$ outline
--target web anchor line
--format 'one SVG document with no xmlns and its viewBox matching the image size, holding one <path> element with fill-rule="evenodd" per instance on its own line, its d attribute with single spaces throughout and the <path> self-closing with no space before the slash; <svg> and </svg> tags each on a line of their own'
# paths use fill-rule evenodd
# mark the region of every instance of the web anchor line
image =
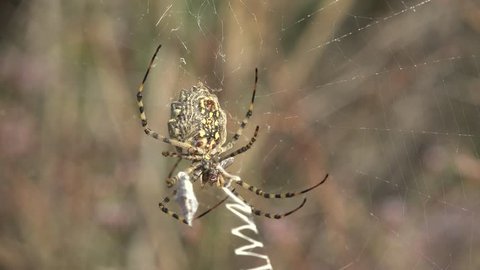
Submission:
<svg viewBox="0 0 480 270">
<path fill-rule="evenodd" d="M 391 20 L 393 18 L 408 12 L 416 12 L 418 8 L 419 8 L 431 2 L 433 0 L 425 0 L 423 1 L 411 6 L 406 6 L 406 8 L 402 10 L 396 12 L 388 16 L 378 19 L 377 19 L 370 23 L 362 27 L 357 28 L 356 31 L 354 31 L 348 32 L 342 35 L 335 37 L 328 41 L 322 44 L 316 46 L 308 50 L 307 49 L 307 53 L 310 53 L 315 50 L 318 49 L 325 47 L 333 43 L 339 42 L 344 39 L 356 33 L 361 32 L 378 24 L 384 22 Z M 336 0 L 331 3 L 326 5 L 328 6 L 333 3 L 335 3 L 339 0 Z"/>
</svg>

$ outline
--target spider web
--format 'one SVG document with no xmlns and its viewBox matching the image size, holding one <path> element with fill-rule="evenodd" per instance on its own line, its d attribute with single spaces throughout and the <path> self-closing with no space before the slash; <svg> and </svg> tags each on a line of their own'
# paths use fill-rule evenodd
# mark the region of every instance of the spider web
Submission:
<svg viewBox="0 0 480 270">
<path fill-rule="evenodd" d="M 246 143 L 256 124 L 261 126 L 259 141 L 252 150 L 238 158 L 233 170 L 252 183 L 274 192 L 286 191 L 312 184 L 327 172 L 332 176 L 329 182 L 309 195 L 309 205 L 295 216 L 281 222 L 261 221 L 273 263 L 280 269 L 291 269 L 300 265 L 300 269 L 477 269 L 480 263 L 475 255 L 480 253 L 478 206 L 480 176 L 478 146 L 479 88 L 478 21 L 473 14 L 479 11 L 480 6 L 472 1 L 371 1 L 359 3 L 339 0 L 298 4 L 265 2 L 231 1 L 223 5 L 213 1 L 204 1 L 199 4 L 174 2 L 164 7 L 158 23 L 159 29 L 168 30 L 169 46 L 177 47 L 179 58 L 178 70 L 180 79 L 186 86 L 199 79 L 214 88 L 223 88 L 219 95 L 230 117 L 229 132 L 234 133 L 246 110 L 255 67 L 259 67 L 260 82 L 253 118 L 241 141 Z M 296 202 L 255 202 L 272 209 L 293 206 Z M 187 27 L 192 27 L 195 38 L 187 37 Z"/>
</svg>

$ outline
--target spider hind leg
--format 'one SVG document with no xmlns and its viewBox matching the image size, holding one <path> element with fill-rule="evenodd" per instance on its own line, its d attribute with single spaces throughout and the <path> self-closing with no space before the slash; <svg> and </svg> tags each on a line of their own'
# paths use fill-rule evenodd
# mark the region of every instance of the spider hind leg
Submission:
<svg viewBox="0 0 480 270">
<path fill-rule="evenodd" d="M 302 202 L 302 203 L 295 208 L 287 212 L 283 213 L 272 213 L 263 211 L 257 208 L 256 208 L 249 203 L 237 192 L 233 188 L 232 193 L 245 203 L 247 205 L 251 208 L 252 212 L 252 214 L 272 219 L 280 219 L 290 215 L 302 208 L 305 204 L 307 200 L 305 197 Z"/>
<path fill-rule="evenodd" d="M 250 191 L 254 193 L 259 196 L 261 196 L 268 199 L 275 198 L 289 198 L 304 194 L 316 188 L 324 183 L 327 179 L 329 175 L 327 173 L 324 178 L 318 183 L 313 186 L 301 191 L 297 192 L 275 193 L 269 193 L 265 192 L 262 190 L 241 180 L 235 181 L 235 183 L 239 185 L 245 189 Z"/>
</svg>

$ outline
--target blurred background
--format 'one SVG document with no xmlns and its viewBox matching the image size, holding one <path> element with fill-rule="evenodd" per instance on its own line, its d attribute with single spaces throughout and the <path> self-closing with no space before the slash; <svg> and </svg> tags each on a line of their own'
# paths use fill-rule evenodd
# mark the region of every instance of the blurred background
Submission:
<svg viewBox="0 0 480 270">
<path fill-rule="evenodd" d="M 170 193 L 164 182 L 175 160 L 162 157 L 161 152 L 173 148 L 146 136 L 141 129 L 135 95 L 156 45 L 163 44 L 145 88 L 146 111 L 152 127 L 166 136 L 170 102 L 184 89 L 200 81 L 217 90 L 223 108 L 228 112 L 228 131 L 232 137 L 248 108 L 256 66 L 260 72 L 254 114 L 239 143 L 247 143 L 256 125 L 261 126 L 258 140 L 253 149 L 238 157 L 230 170 L 246 181 L 271 192 L 295 191 L 313 185 L 330 172 L 329 181 L 309 193 L 306 207 L 281 221 L 255 217 L 264 246 L 261 252 L 268 254 L 275 269 L 480 269 L 480 127 L 480 2 L 476 0 L 449 0 L 404 1 L 384 0 L 268 1 L 238 0 L 224 1 L 107 1 L 9 0 L 0 3 L 0 269 L 244 269 L 260 265 L 261 261 L 235 256 L 233 250 L 246 242 L 230 234 L 230 229 L 242 223 L 222 206 L 193 224 L 191 229 L 159 211 L 157 202 Z M 243 196 L 260 209 L 281 213 L 297 206 L 302 199 L 266 200 L 244 191 Z M 197 187 L 201 212 L 225 197 L 218 189 Z M 180 170 L 189 165 L 183 161 Z"/>
</svg>

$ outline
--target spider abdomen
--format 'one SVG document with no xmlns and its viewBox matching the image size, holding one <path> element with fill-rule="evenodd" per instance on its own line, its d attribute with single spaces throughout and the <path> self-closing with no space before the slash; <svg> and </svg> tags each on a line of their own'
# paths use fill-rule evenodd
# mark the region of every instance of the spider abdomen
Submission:
<svg viewBox="0 0 480 270">
<path fill-rule="evenodd" d="M 198 83 L 196 86 L 192 86 L 189 90 L 181 90 L 178 100 L 172 102 L 171 107 L 171 117 L 168 123 L 169 137 L 180 141 L 188 143 L 193 146 L 201 148 L 209 152 L 216 147 L 224 144 L 226 140 L 226 123 L 227 121 L 225 112 L 221 108 L 217 97 L 206 87 L 202 83 Z"/>
</svg>

